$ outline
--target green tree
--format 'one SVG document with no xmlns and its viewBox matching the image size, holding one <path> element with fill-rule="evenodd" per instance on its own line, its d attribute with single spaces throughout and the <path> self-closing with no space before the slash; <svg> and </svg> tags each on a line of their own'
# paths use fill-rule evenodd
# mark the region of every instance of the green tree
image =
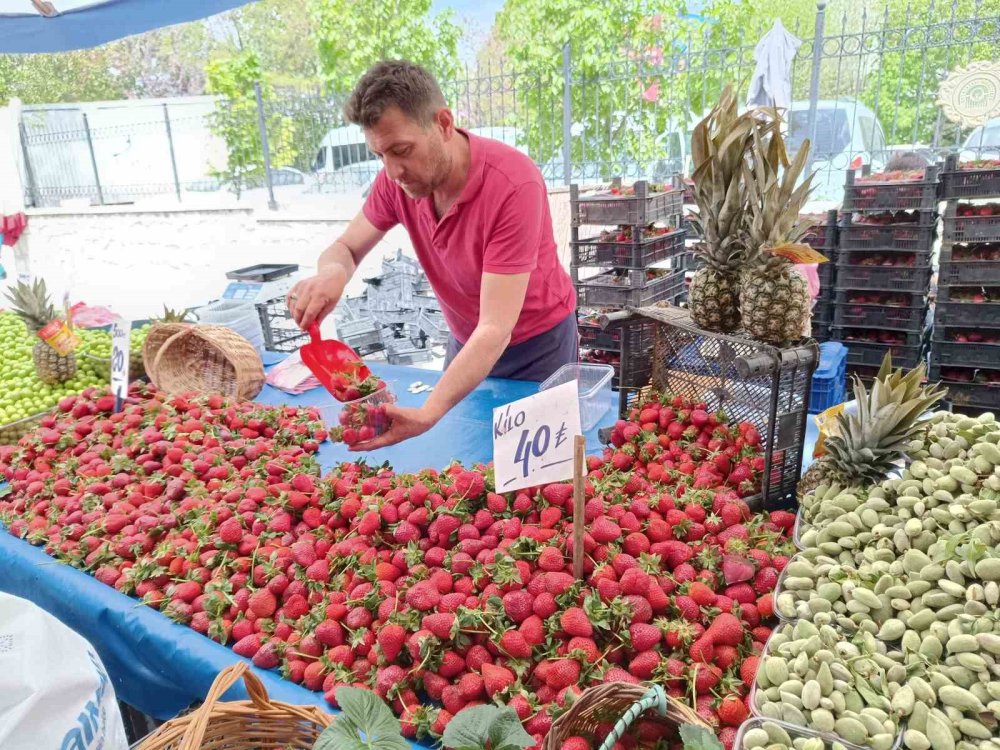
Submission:
<svg viewBox="0 0 1000 750">
<path fill-rule="evenodd" d="M 975 61 L 996 61 L 1000 15 L 1000 0 L 957 0 L 924 6 L 922 13 L 915 13 L 906 0 L 889 0 L 886 14 L 888 31 L 878 30 L 890 48 L 880 59 L 871 59 L 862 94 L 863 101 L 877 113 L 890 143 L 919 143 L 938 146 L 952 145 L 961 135 L 957 127 L 944 119 L 936 102 L 939 86 L 949 72 Z"/>
<path fill-rule="evenodd" d="M 223 167 L 213 167 L 213 175 L 222 180 L 238 196 L 247 188 L 260 184 L 265 172 L 262 141 L 258 124 L 259 119 L 253 83 L 260 81 L 265 109 L 273 96 L 272 88 L 263 78 L 259 60 L 253 52 L 245 52 L 239 55 L 210 61 L 206 68 L 209 93 L 219 94 L 222 98 L 211 116 L 209 125 L 212 131 L 224 139 L 227 149 L 227 164 Z M 279 166 L 293 164 L 296 156 L 295 149 L 294 124 L 286 115 L 271 113 L 265 118 L 272 166 Z"/>
<path fill-rule="evenodd" d="M 112 71 L 105 47 L 64 53 L 28 55 L 0 55 L 0 105 L 15 97 L 28 104 L 92 101 L 121 98 L 126 90 L 125 82 Z"/>
<path fill-rule="evenodd" d="M 265 76 L 277 87 L 289 88 L 315 87 L 321 81 L 317 45 L 312 14 L 304 10 L 302 0 L 262 0 L 244 6 L 225 15 L 219 25 L 230 25 L 233 32 L 225 42 L 229 54 L 235 54 L 244 49 L 253 51 L 257 56 Z"/>
<path fill-rule="evenodd" d="M 457 71 L 457 44 L 462 32 L 453 21 L 451 12 L 442 12 L 430 18 L 431 0 L 308 0 L 317 46 L 321 73 L 330 91 L 335 94 L 344 94 L 350 91 L 364 72 L 378 60 L 390 58 L 407 59 L 425 66 L 442 81 L 452 79 Z"/>
</svg>

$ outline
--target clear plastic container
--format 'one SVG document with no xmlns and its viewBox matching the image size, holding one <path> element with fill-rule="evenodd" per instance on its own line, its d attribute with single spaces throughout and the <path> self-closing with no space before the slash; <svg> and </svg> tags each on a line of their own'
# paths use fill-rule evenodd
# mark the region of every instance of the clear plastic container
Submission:
<svg viewBox="0 0 1000 750">
<path fill-rule="evenodd" d="M 772 747 L 775 743 L 774 739 L 769 739 L 765 746 L 754 745 L 751 749 L 744 746 L 747 733 L 754 729 L 762 729 L 766 731 L 767 727 L 778 727 L 793 741 L 789 748 L 797 749 L 801 744 L 800 740 L 806 740 L 816 738 L 823 740 L 825 750 L 863 750 L 857 746 L 842 740 L 829 737 L 819 732 L 792 725 L 778 720 L 755 717 L 751 717 L 740 726 L 733 746 L 734 750 L 755 750 L 759 747 Z M 769 735 L 781 736 L 773 731 Z"/>
<path fill-rule="evenodd" d="M 614 397 L 611 386 L 611 381 L 615 370 L 610 365 L 573 363 L 564 365 L 540 385 L 539 390 L 543 391 L 577 379 L 579 395 L 581 429 L 585 432 L 593 428 L 613 405 Z"/>
<path fill-rule="evenodd" d="M 359 434 L 359 440 L 366 440 L 384 434 L 391 425 L 391 421 L 384 411 L 384 406 L 396 402 L 394 394 L 386 387 L 356 400 L 345 402 L 330 401 L 316 407 L 325 425 L 331 429 L 342 427 L 355 429 L 360 433 L 370 426 L 372 434 Z"/>
<path fill-rule="evenodd" d="M 821 732 L 810 727 L 806 727 L 765 716 L 758 706 L 758 693 L 762 691 L 756 678 L 749 696 L 749 704 L 753 719 L 775 722 L 784 726 L 811 733 L 815 736 L 819 736 L 830 742 L 838 742 L 849 750 L 857 746 L 845 740 L 834 732 Z M 761 652 L 758 670 L 758 676 L 768 656 L 775 652 L 778 647 L 776 643 L 776 636 L 783 632 L 790 638 L 796 623 L 791 622 L 779 621 Z M 898 750 L 902 743 L 903 724 L 897 722 L 894 742 L 890 750 Z M 832 627 L 840 633 L 844 641 L 852 641 L 853 635 L 845 632 L 834 624 Z M 734 745 L 734 750 L 740 750 L 741 746 L 739 738 Z"/>
</svg>

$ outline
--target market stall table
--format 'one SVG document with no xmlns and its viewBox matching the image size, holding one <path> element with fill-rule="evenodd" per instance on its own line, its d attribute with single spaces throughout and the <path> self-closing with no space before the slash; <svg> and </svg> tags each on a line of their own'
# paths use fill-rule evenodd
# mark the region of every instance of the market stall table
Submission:
<svg viewBox="0 0 1000 750">
<path fill-rule="evenodd" d="M 217 672 L 240 658 L 230 650 L 97 581 L 81 571 L 53 561 L 42 550 L 5 533 L 0 534 L 0 589 L 34 602 L 84 636 L 97 650 L 111 676 L 118 698 L 157 719 L 169 719 L 206 694 Z M 466 463 L 492 460 L 492 408 L 537 392 L 536 383 L 488 379 L 427 434 L 366 456 L 371 461 L 388 461 L 399 471 L 414 471 L 428 467 L 443 468 L 456 458 Z M 372 369 L 387 382 L 402 406 L 419 406 L 428 393 L 411 394 L 408 389 L 416 381 L 434 386 L 442 373 L 414 368 L 374 365 Z M 256 670 L 274 699 L 300 704 L 312 704 L 328 707 L 322 695 L 282 679 L 277 672 Z M 266 387 L 257 400 L 267 404 L 317 405 L 329 398 L 322 390 L 294 396 Z M 318 454 L 324 471 L 352 456 L 343 445 L 325 443 Z M 587 436 L 588 452 L 599 452 L 598 429 L 613 424 L 617 414 L 611 409 Z M 230 700 L 245 696 L 241 686 L 226 694 Z"/>
</svg>

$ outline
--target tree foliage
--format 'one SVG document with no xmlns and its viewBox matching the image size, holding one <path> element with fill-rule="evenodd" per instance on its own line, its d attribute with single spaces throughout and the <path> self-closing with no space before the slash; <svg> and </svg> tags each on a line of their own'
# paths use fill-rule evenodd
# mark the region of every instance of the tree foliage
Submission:
<svg viewBox="0 0 1000 750">
<path fill-rule="evenodd" d="M 261 184 L 265 174 L 263 145 L 260 130 L 254 83 L 261 82 L 262 96 L 266 113 L 273 94 L 272 88 L 263 78 L 259 60 L 251 51 L 234 56 L 210 61 L 207 66 L 208 91 L 223 97 L 210 117 L 209 128 L 226 142 L 227 162 L 225 166 L 213 166 L 212 173 L 238 195 L 246 188 Z M 289 117 L 276 113 L 267 113 L 266 122 L 271 164 L 275 167 L 294 163 L 296 157 L 295 148 L 294 124 Z"/>
<path fill-rule="evenodd" d="M 63 53 L 39 55 L 0 55 L 0 105 L 7 103 L 11 98 L 18 98 L 27 104 L 90 101 L 121 98 L 126 92 L 125 82 L 110 69 L 108 51 L 103 48 Z"/>
<path fill-rule="evenodd" d="M 309 0 L 309 6 L 316 40 L 321 72 L 331 92 L 338 94 L 349 92 L 363 73 L 379 59 L 402 58 L 424 65 L 441 80 L 453 78 L 457 71 L 457 43 L 462 31 L 453 23 L 451 12 L 442 12 L 430 18 L 431 0 Z"/>
</svg>

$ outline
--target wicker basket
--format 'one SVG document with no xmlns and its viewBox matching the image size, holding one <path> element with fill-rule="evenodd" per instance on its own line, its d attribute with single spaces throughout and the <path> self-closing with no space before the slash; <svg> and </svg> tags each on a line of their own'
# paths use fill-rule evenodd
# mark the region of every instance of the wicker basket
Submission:
<svg viewBox="0 0 1000 750">
<path fill-rule="evenodd" d="M 270 700 L 265 688 L 244 662 L 240 662 L 220 672 L 201 706 L 192 712 L 168 721 L 138 744 L 135 750 L 263 750 L 275 747 L 310 750 L 320 734 L 334 718 L 316 706 L 300 706 Z M 220 702 L 220 697 L 242 677 L 250 700 Z"/>
<path fill-rule="evenodd" d="M 606 738 L 594 738 L 593 750 L 611 746 L 628 728 L 631 724 L 640 718 L 671 726 L 693 724 L 712 731 L 708 724 L 690 707 L 669 695 L 658 685 L 653 686 L 620 682 L 614 682 L 595 686 L 585 690 L 566 712 L 555 720 L 542 745 L 542 750 L 559 750 L 565 740 L 573 736 L 593 737 L 601 725 L 614 724 L 614 731 Z"/>
<path fill-rule="evenodd" d="M 176 334 L 187 329 L 191 324 L 179 323 L 154 323 L 150 328 L 143 346 L 143 356 L 144 370 L 155 383 L 153 367 L 157 353 L 166 341 Z"/>
<path fill-rule="evenodd" d="M 158 388 L 170 393 L 217 393 L 233 398 L 248 400 L 257 396 L 263 387 L 265 376 L 261 358 L 251 343 L 231 329 L 221 326 L 199 324 L 187 326 L 169 338 L 159 347 L 151 368 L 147 365 L 147 371 Z"/>
</svg>

